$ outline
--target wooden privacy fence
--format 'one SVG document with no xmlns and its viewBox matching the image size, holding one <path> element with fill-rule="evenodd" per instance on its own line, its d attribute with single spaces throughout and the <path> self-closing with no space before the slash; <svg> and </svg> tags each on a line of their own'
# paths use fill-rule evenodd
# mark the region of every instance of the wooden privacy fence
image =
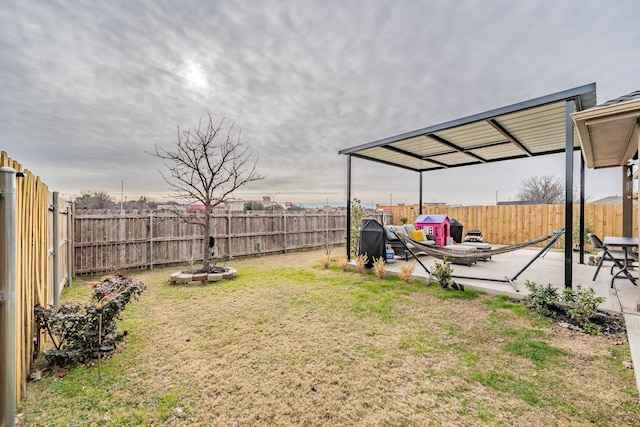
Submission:
<svg viewBox="0 0 640 427">
<path fill-rule="evenodd" d="M 181 222 L 175 214 L 158 212 L 138 212 L 76 211 L 74 218 L 74 273 L 79 274 L 97 274 L 124 269 L 141 268 L 201 261 L 201 248 L 204 242 L 200 227 Z M 221 259 L 315 248 L 345 243 L 346 214 L 342 212 L 233 211 L 225 213 L 215 213 L 211 218 L 213 235 L 216 239 L 215 254 Z M 564 205 L 517 205 L 453 207 L 447 206 L 425 206 L 423 213 L 446 214 L 462 223 L 465 231 L 473 228 L 482 230 L 485 240 L 495 244 L 514 244 L 524 242 L 564 228 Z M 585 216 L 592 231 L 601 237 L 622 234 L 622 204 L 587 204 L 585 208 Z M 393 206 L 391 214 L 386 214 L 385 223 L 399 224 L 401 216 L 413 223 L 418 215 L 418 206 Z M 633 232 L 637 233 L 637 207 L 634 203 Z M 574 208 L 574 228 L 577 228 L 579 210 L 577 204 Z M 564 245 L 564 239 L 560 239 L 559 246 Z"/>
<path fill-rule="evenodd" d="M 15 207 L 16 237 L 15 296 L 16 342 L 16 392 L 18 401 L 26 389 L 26 381 L 30 371 L 33 356 L 43 350 L 43 339 L 34 340 L 36 333 L 34 321 L 34 304 L 51 305 L 56 301 L 65 283 L 70 282 L 70 254 L 72 238 L 71 233 L 71 205 L 58 199 L 56 193 L 51 193 L 39 177 L 24 169 L 21 164 L 13 160 L 3 151 L 0 155 L 0 167 L 11 167 L 21 174 L 16 178 Z M 9 231 L 1 230 L 4 234 Z"/>
<path fill-rule="evenodd" d="M 423 207 L 423 214 L 445 214 L 463 224 L 465 232 L 471 229 L 480 229 L 486 241 L 496 244 L 513 244 L 527 241 L 564 228 L 565 224 L 565 204 L 541 204 L 535 205 L 466 206 L 456 207 L 441 205 Z M 622 204 L 585 204 L 585 211 L 586 222 L 595 234 L 602 238 L 607 235 L 622 236 Z M 414 222 L 418 215 L 418 205 L 413 206 L 395 206 L 391 208 L 392 212 L 387 214 L 386 223 L 400 224 L 400 218 L 407 218 L 408 222 Z M 633 204 L 633 236 L 637 236 L 637 203 Z M 578 228 L 579 205 L 574 205 L 573 213 L 574 223 L 574 229 Z M 378 208 L 389 209 L 387 206 Z"/>
<path fill-rule="evenodd" d="M 175 214 L 163 212 L 104 212 L 100 213 L 77 210 L 74 218 L 75 274 L 93 274 L 125 269 L 140 268 L 201 261 L 202 247 L 205 243 L 201 227 L 181 221 Z M 214 213 L 211 217 L 211 230 L 215 240 L 214 255 L 222 260 L 238 257 L 292 251 L 345 244 L 346 217 L 344 212 L 229 211 L 222 213 Z M 192 215 L 203 215 L 198 212 Z"/>
</svg>

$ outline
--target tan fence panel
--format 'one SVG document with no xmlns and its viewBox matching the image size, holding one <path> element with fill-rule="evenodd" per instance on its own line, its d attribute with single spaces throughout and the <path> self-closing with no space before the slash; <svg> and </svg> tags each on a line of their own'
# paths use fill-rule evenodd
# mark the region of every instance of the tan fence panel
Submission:
<svg viewBox="0 0 640 427">
<path fill-rule="evenodd" d="M 53 262 L 50 254 L 53 243 L 53 211 L 49 209 L 52 202 L 52 195 L 45 184 L 36 176 L 16 161 L 8 157 L 7 152 L 0 152 L 0 167 L 8 166 L 25 175 L 16 179 L 16 316 L 16 388 L 18 401 L 26 389 L 26 381 L 31 368 L 33 356 L 43 350 L 43 336 L 37 337 L 37 347 L 33 345 L 36 332 L 34 320 L 34 304 L 48 305 L 54 302 L 55 285 L 53 275 Z M 68 233 L 65 202 L 60 201 L 65 210 L 60 219 L 60 282 L 66 281 L 69 276 L 68 267 L 67 248 Z"/>
<path fill-rule="evenodd" d="M 447 214 L 450 218 L 454 218 L 463 224 L 465 232 L 471 229 L 480 229 L 486 241 L 496 244 L 514 244 L 530 240 L 564 228 L 564 216 L 565 208 L 564 204 L 551 205 L 538 205 L 467 206 L 462 207 L 439 205 L 427 205 L 423 207 L 423 214 Z M 607 236 L 622 236 L 622 204 L 585 204 L 585 219 L 587 224 L 595 234 L 601 237 Z M 419 211 L 418 206 L 392 206 L 391 221 L 387 218 L 387 223 L 399 224 L 401 218 L 405 217 L 410 222 L 415 222 Z M 633 236 L 637 236 L 638 225 L 637 203 L 633 204 Z M 574 205 L 574 228 L 578 228 L 579 205 Z M 389 206 L 379 206 L 378 209 L 388 210 Z M 563 238 L 557 246 L 564 245 Z M 587 245 L 587 249 L 591 249 L 591 245 Z"/>
</svg>

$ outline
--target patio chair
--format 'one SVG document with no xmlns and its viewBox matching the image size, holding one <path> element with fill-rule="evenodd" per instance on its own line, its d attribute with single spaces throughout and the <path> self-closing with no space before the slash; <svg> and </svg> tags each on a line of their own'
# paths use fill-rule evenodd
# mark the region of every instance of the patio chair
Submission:
<svg viewBox="0 0 640 427">
<path fill-rule="evenodd" d="M 610 274 L 613 274 L 613 270 L 616 266 L 620 267 L 625 261 L 632 261 L 637 260 L 637 255 L 630 252 L 627 255 L 629 259 L 625 260 L 625 254 L 624 250 L 612 250 L 604 246 L 603 243 L 597 235 L 589 233 L 588 236 L 592 243 L 595 249 L 599 250 L 598 255 L 599 261 L 594 275 L 592 281 L 595 281 L 602 265 L 604 261 L 613 261 L 614 263 L 611 268 Z"/>
</svg>

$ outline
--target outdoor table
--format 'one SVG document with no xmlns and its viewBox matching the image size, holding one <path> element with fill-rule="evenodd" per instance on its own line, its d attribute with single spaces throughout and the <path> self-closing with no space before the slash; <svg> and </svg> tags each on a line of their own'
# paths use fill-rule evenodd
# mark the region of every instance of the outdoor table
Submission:
<svg viewBox="0 0 640 427">
<path fill-rule="evenodd" d="M 606 236 L 603 241 L 603 245 L 605 249 L 612 247 L 619 247 L 623 248 L 625 255 L 625 261 L 623 266 L 614 256 L 613 262 L 620 269 L 612 278 L 611 283 L 611 287 L 613 287 L 614 280 L 622 275 L 624 275 L 631 280 L 634 285 L 637 286 L 637 278 L 633 277 L 628 270 L 629 260 L 628 254 L 629 248 L 637 247 L 639 242 L 639 238 L 610 236 Z"/>
</svg>

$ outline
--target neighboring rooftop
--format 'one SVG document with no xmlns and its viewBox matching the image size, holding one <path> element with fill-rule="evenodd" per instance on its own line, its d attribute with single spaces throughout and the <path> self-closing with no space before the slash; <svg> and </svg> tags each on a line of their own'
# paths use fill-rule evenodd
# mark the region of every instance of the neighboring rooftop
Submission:
<svg viewBox="0 0 640 427">
<path fill-rule="evenodd" d="M 612 105 L 630 101 L 638 99 L 640 99 L 640 90 L 637 90 L 630 93 L 611 100 L 604 102 L 604 103 L 597 106 L 595 108 Z"/>
</svg>

